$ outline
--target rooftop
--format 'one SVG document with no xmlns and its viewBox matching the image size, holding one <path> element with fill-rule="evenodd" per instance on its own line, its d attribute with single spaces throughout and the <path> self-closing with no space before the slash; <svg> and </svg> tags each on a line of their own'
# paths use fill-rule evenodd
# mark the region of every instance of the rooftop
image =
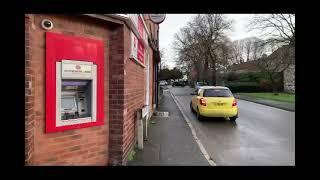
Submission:
<svg viewBox="0 0 320 180">
<path fill-rule="evenodd" d="M 257 65 L 257 61 L 246 61 L 248 62 L 244 62 L 239 64 L 235 64 L 231 66 L 231 70 L 234 71 L 242 70 L 255 71 L 258 69 Z"/>
</svg>

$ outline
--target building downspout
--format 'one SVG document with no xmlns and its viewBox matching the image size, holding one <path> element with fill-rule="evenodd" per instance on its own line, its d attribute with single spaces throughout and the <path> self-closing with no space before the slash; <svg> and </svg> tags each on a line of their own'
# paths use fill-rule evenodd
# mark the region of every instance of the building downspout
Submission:
<svg viewBox="0 0 320 180">
<path fill-rule="evenodd" d="M 157 85 L 157 108 L 158 108 L 160 101 L 159 102 L 160 97 L 160 93 L 159 78 L 159 74 L 160 72 L 161 71 L 161 65 L 160 68 L 159 67 L 159 63 L 160 65 L 161 59 L 160 54 L 157 54 L 157 58 L 160 58 L 158 59 L 157 68 L 157 83 L 156 81 Z M 160 26 L 158 24 L 157 33 L 157 53 L 159 53 L 159 30 Z M 160 71 L 159 71 L 159 68 L 160 69 Z"/>
</svg>

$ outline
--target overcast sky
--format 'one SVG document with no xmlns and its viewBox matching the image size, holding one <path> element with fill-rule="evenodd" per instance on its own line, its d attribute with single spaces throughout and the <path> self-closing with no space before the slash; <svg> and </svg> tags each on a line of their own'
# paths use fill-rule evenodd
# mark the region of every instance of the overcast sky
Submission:
<svg viewBox="0 0 320 180">
<path fill-rule="evenodd" d="M 190 21 L 195 14 L 166 14 L 166 18 L 163 23 L 160 24 L 159 35 L 159 43 L 160 49 L 165 49 L 165 63 L 170 67 L 168 68 L 172 68 L 175 66 L 174 61 L 174 56 L 175 54 L 173 50 L 172 45 L 174 37 L 174 34 L 178 32 L 180 28 L 186 25 L 188 21 Z M 226 17 L 233 20 L 233 29 L 227 34 L 228 36 L 232 41 L 245 38 L 248 37 L 256 36 L 257 35 L 252 32 L 247 32 L 247 28 L 246 28 L 249 21 L 254 15 L 255 14 L 226 14 Z"/>
</svg>

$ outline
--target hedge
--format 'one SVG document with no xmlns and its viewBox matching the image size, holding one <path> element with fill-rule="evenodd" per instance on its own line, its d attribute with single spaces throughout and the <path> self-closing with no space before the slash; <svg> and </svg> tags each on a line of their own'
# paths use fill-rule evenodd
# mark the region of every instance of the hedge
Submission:
<svg viewBox="0 0 320 180">
<path fill-rule="evenodd" d="M 230 82 L 226 82 L 226 87 L 228 87 L 233 93 L 244 92 L 265 92 L 261 87 L 260 89 L 259 84 L 252 82 L 235 82 L 237 83 L 233 82 L 232 83 Z"/>
<path fill-rule="evenodd" d="M 268 81 L 267 79 L 268 79 L 266 74 L 261 72 L 257 72 L 237 73 L 231 72 L 229 73 L 224 75 L 223 78 L 226 82 L 225 81 L 225 86 L 229 87 L 229 89 L 233 92 L 268 92 L 272 91 L 272 89 L 271 85 Z M 278 83 L 277 84 L 278 90 L 281 91 L 283 86 L 282 81 L 282 73 L 277 73 L 276 78 Z"/>
<path fill-rule="evenodd" d="M 258 82 L 264 79 L 268 79 L 268 77 L 265 73 L 259 72 L 255 72 L 237 73 L 232 72 L 225 74 L 223 77 L 223 79 L 228 81 L 247 82 L 255 82 L 260 83 Z M 278 77 L 275 79 L 281 80 L 282 78 L 282 73 L 277 73 L 276 77 Z"/>
</svg>

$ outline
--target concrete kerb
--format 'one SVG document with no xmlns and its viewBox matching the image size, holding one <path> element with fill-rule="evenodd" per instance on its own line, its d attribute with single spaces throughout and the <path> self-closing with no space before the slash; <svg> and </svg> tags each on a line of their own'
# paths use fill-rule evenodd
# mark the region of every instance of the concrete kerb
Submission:
<svg viewBox="0 0 320 180">
<path fill-rule="evenodd" d="M 171 92 L 170 90 L 170 94 L 173 99 L 175 103 L 179 109 L 184 118 L 191 130 L 193 136 L 199 147 L 201 152 L 204 156 L 208 162 L 211 166 L 217 166 L 215 162 L 211 159 L 204 147 L 200 140 L 200 138 L 199 140 L 196 134 L 196 132 L 190 121 L 183 111 L 183 110 L 180 104 L 176 99 Z"/>
<path fill-rule="evenodd" d="M 235 98 L 247 101 L 253 102 L 255 103 L 264 105 L 280 109 L 288 111 L 295 112 L 295 108 L 286 106 L 284 105 L 282 105 L 270 103 L 265 102 L 262 100 L 257 99 L 249 97 L 236 94 L 235 93 Z"/>
</svg>

